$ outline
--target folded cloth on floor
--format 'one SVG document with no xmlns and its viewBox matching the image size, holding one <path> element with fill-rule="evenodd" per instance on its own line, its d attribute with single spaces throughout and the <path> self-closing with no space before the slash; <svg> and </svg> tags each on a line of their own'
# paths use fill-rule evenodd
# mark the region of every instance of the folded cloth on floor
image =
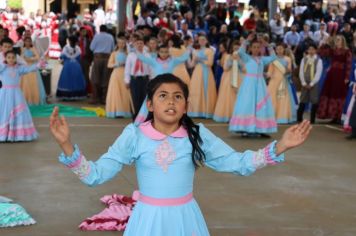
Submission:
<svg viewBox="0 0 356 236">
<path fill-rule="evenodd" d="M 0 197 L 0 199 L 5 202 L 0 202 L 0 228 L 3 227 L 11 227 L 25 225 L 31 225 L 36 223 L 34 219 L 29 215 L 23 207 L 15 203 L 11 203 L 11 199 L 9 199 L 4 197 Z"/>
<path fill-rule="evenodd" d="M 132 197 L 116 194 L 106 195 L 100 199 L 103 203 L 108 206 L 101 212 L 83 221 L 78 227 L 82 230 L 87 230 L 94 231 L 92 230 L 104 231 L 121 231 L 125 229 L 133 208 L 137 201 L 139 195 L 139 191 L 134 191 Z"/>
<path fill-rule="evenodd" d="M 14 201 L 12 199 L 2 196 L 0 196 L 0 203 L 8 203 Z"/>
</svg>

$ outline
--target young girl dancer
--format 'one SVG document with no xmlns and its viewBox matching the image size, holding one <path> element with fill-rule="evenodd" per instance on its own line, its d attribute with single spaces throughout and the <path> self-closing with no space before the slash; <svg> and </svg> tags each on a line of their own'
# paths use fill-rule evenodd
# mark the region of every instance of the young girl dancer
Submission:
<svg viewBox="0 0 356 236">
<path fill-rule="evenodd" d="M 182 41 L 178 35 L 174 35 L 170 38 L 169 43 L 171 44 L 169 49 L 169 53 L 173 58 L 182 56 L 187 50 L 182 46 L 183 42 Z M 176 76 L 180 78 L 188 85 L 189 85 L 190 81 L 190 76 L 188 72 L 186 67 L 186 63 L 182 63 L 178 65 L 174 68 L 173 74 Z"/>
<path fill-rule="evenodd" d="M 5 64 L 0 63 L 0 76 L 1 80 L 0 97 L 0 106 L 1 110 L 0 115 L 0 142 L 4 142 L 8 141 L 12 142 L 23 141 L 30 141 L 38 138 L 38 134 L 33 124 L 32 118 L 25 99 L 20 88 L 20 82 L 21 76 L 27 73 L 35 71 L 39 69 L 39 64 L 34 64 L 30 66 L 26 66 L 18 65 L 16 61 L 16 55 L 14 51 L 9 51 L 5 53 Z"/>
<path fill-rule="evenodd" d="M 69 36 L 69 43 L 63 49 L 61 56 L 61 58 L 64 62 L 63 66 L 58 83 L 57 90 L 56 94 L 57 98 L 65 100 L 75 100 L 82 99 L 86 98 L 87 93 L 86 90 L 86 84 L 83 72 L 81 66 L 79 62 L 81 53 L 81 50 L 79 46 L 77 46 L 77 37 L 73 36 Z"/>
<path fill-rule="evenodd" d="M 124 79 L 125 64 L 127 56 L 126 43 L 125 37 L 119 37 L 117 41 L 117 50 L 111 54 L 108 63 L 108 68 L 114 68 L 111 75 L 109 82 L 108 90 L 106 100 L 106 116 L 110 118 L 121 117 L 127 118 L 132 116 L 131 111 L 131 96 L 130 91 L 126 85 Z"/>
<path fill-rule="evenodd" d="M 157 236 L 200 235 L 209 236 L 208 229 L 197 203 L 193 197 L 193 181 L 196 168 L 205 165 L 217 171 L 233 173 L 237 175 L 250 175 L 258 169 L 270 164 L 275 164 L 284 160 L 284 152 L 303 143 L 308 138 L 311 127 L 307 120 L 299 125 L 295 125 L 286 130 L 279 142 L 275 141 L 257 152 L 249 151 L 242 153 L 237 152 L 217 137 L 202 124 L 196 125 L 187 115 L 188 86 L 178 78 L 170 74 L 164 74 L 150 81 L 148 87 L 148 98 L 147 103 L 150 113 L 146 122 L 136 126 L 132 124 L 128 125 L 120 136 L 104 155 L 97 162 L 87 161 L 77 145 L 73 145 L 70 139 L 69 125 L 64 117 L 59 118 L 59 110 L 55 107 L 50 119 L 50 130 L 63 151 L 59 158 L 61 162 L 71 169 L 84 183 L 90 186 L 101 184 L 111 179 L 122 170 L 124 165 L 136 164 L 140 196 L 134 208 L 125 231 L 124 236 L 133 236 L 152 235 Z"/>
<path fill-rule="evenodd" d="M 171 73 L 173 72 L 177 65 L 183 63 L 189 59 L 189 51 L 186 51 L 182 56 L 178 57 L 171 57 L 169 54 L 168 44 L 163 44 L 159 46 L 158 53 L 158 57 L 156 58 L 149 57 L 139 53 L 138 56 L 139 60 L 140 60 L 144 63 L 150 66 L 152 72 L 153 78 L 160 74 Z M 136 125 L 137 124 L 141 123 L 146 119 L 148 112 L 148 110 L 146 104 L 146 102 L 147 96 L 144 101 L 135 120 Z"/>
<path fill-rule="evenodd" d="M 247 39 L 240 48 L 238 53 L 246 67 L 246 73 L 241 84 L 235 105 L 233 114 L 229 124 L 229 131 L 236 132 L 241 132 L 243 136 L 259 135 L 263 137 L 269 137 L 268 133 L 272 133 L 277 132 L 277 126 L 274 115 L 274 111 L 270 96 L 268 93 L 265 80 L 263 75 L 264 67 L 273 61 L 277 58 L 272 48 L 269 49 L 270 56 L 259 57 L 261 43 L 252 39 L 256 38 L 254 34 L 250 34 Z M 246 46 L 250 44 L 251 55 L 246 53 Z M 268 44 L 265 41 L 264 44 Z"/>
<path fill-rule="evenodd" d="M 239 42 L 235 40 L 232 44 L 232 54 L 227 53 L 222 56 L 220 60 L 221 65 L 224 69 L 221 80 L 221 84 L 219 90 L 218 96 L 214 113 L 213 120 L 217 122 L 228 122 L 231 118 L 234 106 L 236 100 L 236 96 L 239 86 L 241 82 L 241 73 L 240 68 L 243 68 L 240 64 L 241 61 L 237 53 L 239 46 Z M 227 48 L 226 43 L 220 43 L 218 47 L 222 47 Z M 236 79 L 236 85 L 234 85 L 235 81 Z"/>
<path fill-rule="evenodd" d="M 208 46 L 208 42 L 206 36 L 202 34 L 198 36 L 198 41 L 200 49 L 193 52 L 193 62 L 191 66 L 195 66 L 193 73 L 191 77 L 191 81 L 189 86 L 190 94 L 189 116 L 193 117 L 212 118 L 214 111 L 216 102 L 217 94 L 215 82 L 214 77 L 212 70 L 213 61 L 214 55 L 214 51 Z"/>
<path fill-rule="evenodd" d="M 285 54 L 285 50 L 286 46 L 283 44 L 279 44 L 276 48 L 277 59 L 275 60 L 269 65 L 267 74 L 270 79 L 268 86 L 268 91 L 271 97 L 272 104 L 275 112 L 275 117 L 278 124 L 284 124 L 293 123 L 297 120 L 296 114 L 295 103 L 292 92 L 292 89 L 288 80 L 288 76 L 292 71 L 292 63 L 290 59 Z"/>
<path fill-rule="evenodd" d="M 46 94 L 41 76 L 38 70 L 24 75 L 21 80 L 20 86 L 23 92 L 24 97 L 29 105 L 41 105 L 46 103 Z M 39 59 L 38 51 L 33 47 L 31 37 L 24 38 L 24 46 L 21 51 L 22 56 L 27 63 L 29 65 L 37 63 Z"/>
</svg>

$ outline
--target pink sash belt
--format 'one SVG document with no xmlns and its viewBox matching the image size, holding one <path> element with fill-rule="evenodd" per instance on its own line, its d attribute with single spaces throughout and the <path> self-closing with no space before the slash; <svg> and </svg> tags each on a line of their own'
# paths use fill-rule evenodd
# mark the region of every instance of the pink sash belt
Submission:
<svg viewBox="0 0 356 236">
<path fill-rule="evenodd" d="M 7 89 L 11 89 L 20 88 L 20 86 L 18 85 L 3 85 L 3 87 L 1 88 Z"/>
<path fill-rule="evenodd" d="M 138 200 L 142 202 L 150 205 L 159 206 L 176 206 L 185 204 L 189 202 L 193 199 L 193 195 L 194 194 L 190 193 L 187 195 L 182 197 L 176 198 L 154 198 L 140 194 L 140 195 Z"/>
</svg>

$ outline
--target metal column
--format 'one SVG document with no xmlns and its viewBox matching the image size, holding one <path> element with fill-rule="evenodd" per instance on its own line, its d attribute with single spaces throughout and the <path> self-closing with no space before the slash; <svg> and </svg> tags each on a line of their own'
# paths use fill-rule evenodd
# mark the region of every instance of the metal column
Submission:
<svg viewBox="0 0 356 236">
<path fill-rule="evenodd" d="M 118 0 L 117 3 L 117 10 L 118 28 L 118 32 L 122 32 L 125 31 L 126 13 L 126 1 L 128 0 Z"/>
<path fill-rule="evenodd" d="M 268 0 L 268 19 L 269 21 L 273 18 L 274 14 L 277 12 L 277 7 L 278 3 L 277 2 L 279 1 L 275 0 Z"/>
</svg>

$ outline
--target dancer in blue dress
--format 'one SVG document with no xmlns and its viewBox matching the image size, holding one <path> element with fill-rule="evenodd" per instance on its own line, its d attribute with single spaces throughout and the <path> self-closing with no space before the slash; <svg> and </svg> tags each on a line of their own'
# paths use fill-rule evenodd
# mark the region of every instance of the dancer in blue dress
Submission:
<svg viewBox="0 0 356 236">
<path fill-rule="evenodd" d="M 272 62 L 277 58 L 272 48 L 269 46 L 270 56 L 259 57 L 260 49 L 260 44 L 257 40 L 251 41 L 255 38 L 255 34 L 250 34 L 247 39 L 240 48 L 238 52 L 239 56 L 245 64 L 246 69 L 246 73 L 244 77 L 236 99 L 237 99 L 232 117 L 229 124 L 229 131 L 234 132 L 240 132 L 245 136 L 255 135 L 257 134 L 264 137 L 270 137 L 266 134 L 277 132 L 277 126 L 275 118 L 274 109 L 272 105 L 271 98 L 268 93 L 265 80 L 263 75 L 265 66 Z M 246 53 L 246 47 L 249 43 L 252 56 Z M 265 41 L 264 44 L 268 44 Z"/>
<path fill-rule="evenodd" d="M 86 83 L 83 72 L 81 66 L 79 62 L 81 53 L 81 50 L 79 46 L 77 46 L 77 37 L 71 36 L 69 39 L 69 43 L 64 47 L 60 58 L 64 61 L 63 66 L 58 83 L 57 90 L 56 94 L 57 98 L 65 100 L 76 100 L 85 99 L 87 95 L 86 88 Z"/>
<path fill-rule="evenodd" d="M 139 53 L 137 56 L 144 63 L 150 66 L 153 78 L 161 74 L 169 73 L 173 73 L 174 69 L 180 64 L 188 60 L 190 55 L 189 51 L 185 52 L 182 56 L 178 57 L 171 57 L 169 54 L 168 44 L 163 44 L 159 46 L 158 53 L 158 57 L 154 58 L 155 57 L 149 57 Z M 135 119 L 135 123 L 137 124 L 141 123 L 145 121 L 148 114 L 148 110 L 146 105 L 147 97 L 146 97 L 140 109 L 138 114 Z M 182 79 L 183 82 L 183 78 Z"/>
<path fill-rule="evenodd" d="M 354 129 L 350 126 L 350 122 L 354 105 L 355 105 L 356 97 L 356 59 L 355 57 L 353 58 L 352 71 L 350 74 L 349 87 L 347 96 L 345 102 L 342 116 L 344 131 L 348 133 L 352 132 L 353 129 L 353 134 L 356 134 L 356 130 Z"/>
<path fill-rule="evenodd" d="M 35 71 L 39 69 L 39 64 L 35 64 L 28 66 L 18 65 L 16 62 L 16 55 L 14 51 L 9 51 L 5 53 L 5 63 L 0 63 L 0 76 L 1 80 L 0 97 L 0 106 L 1 110 L 0 115 L 0 142 L 32 141 L 38 138 L 38 134 L 34 126 L 31 115 L 21 89 L 20 86 L 20 80 L 22 75 Z"/>
<path fill-rule="evenodd" d="M 178 78 L 170 74 L 164 74 L 157 77 L 149 82 L 147 104 L 150 112 L 148 121 L 139 125 L 129 124 L 120 136 L 104 155 L 97 162 L 87 161 L 78 146 L 71 143 L 69 126 L 64 117 L 59 118 L 59 110 L 55 107 L 50 119 L 50 130 L 63 151 L 58 159 L 80 177 L 82 182 L 90 186 L 101 184 L 111 179 L 121 171 L 124 165 L 136 165 L 137 176 L 140 195 L 124 232 L 125 236 L 189 236 L 194 235 L 205 236 L 209 235 L 208 229 L 198 205 L 193 196 L 193 186 L 194 174 L 199 166 L 207 166 L 219 172 L 229 172 L 234 174 L 247 176 L 253 173 L 258 169 L 271 164 L 275 164 L 284 160 L 284 152 L 303 143 L 308 137 L 311 127 L 308 121 L 288 128 L 283 135 L 281 141 L 275 141 L 259 151 L 246 151 L 242 153 L 237 152 L 217 137 L 202 124 L 196 125 L 187 114 L 188 86 Z"/>
</svg>

